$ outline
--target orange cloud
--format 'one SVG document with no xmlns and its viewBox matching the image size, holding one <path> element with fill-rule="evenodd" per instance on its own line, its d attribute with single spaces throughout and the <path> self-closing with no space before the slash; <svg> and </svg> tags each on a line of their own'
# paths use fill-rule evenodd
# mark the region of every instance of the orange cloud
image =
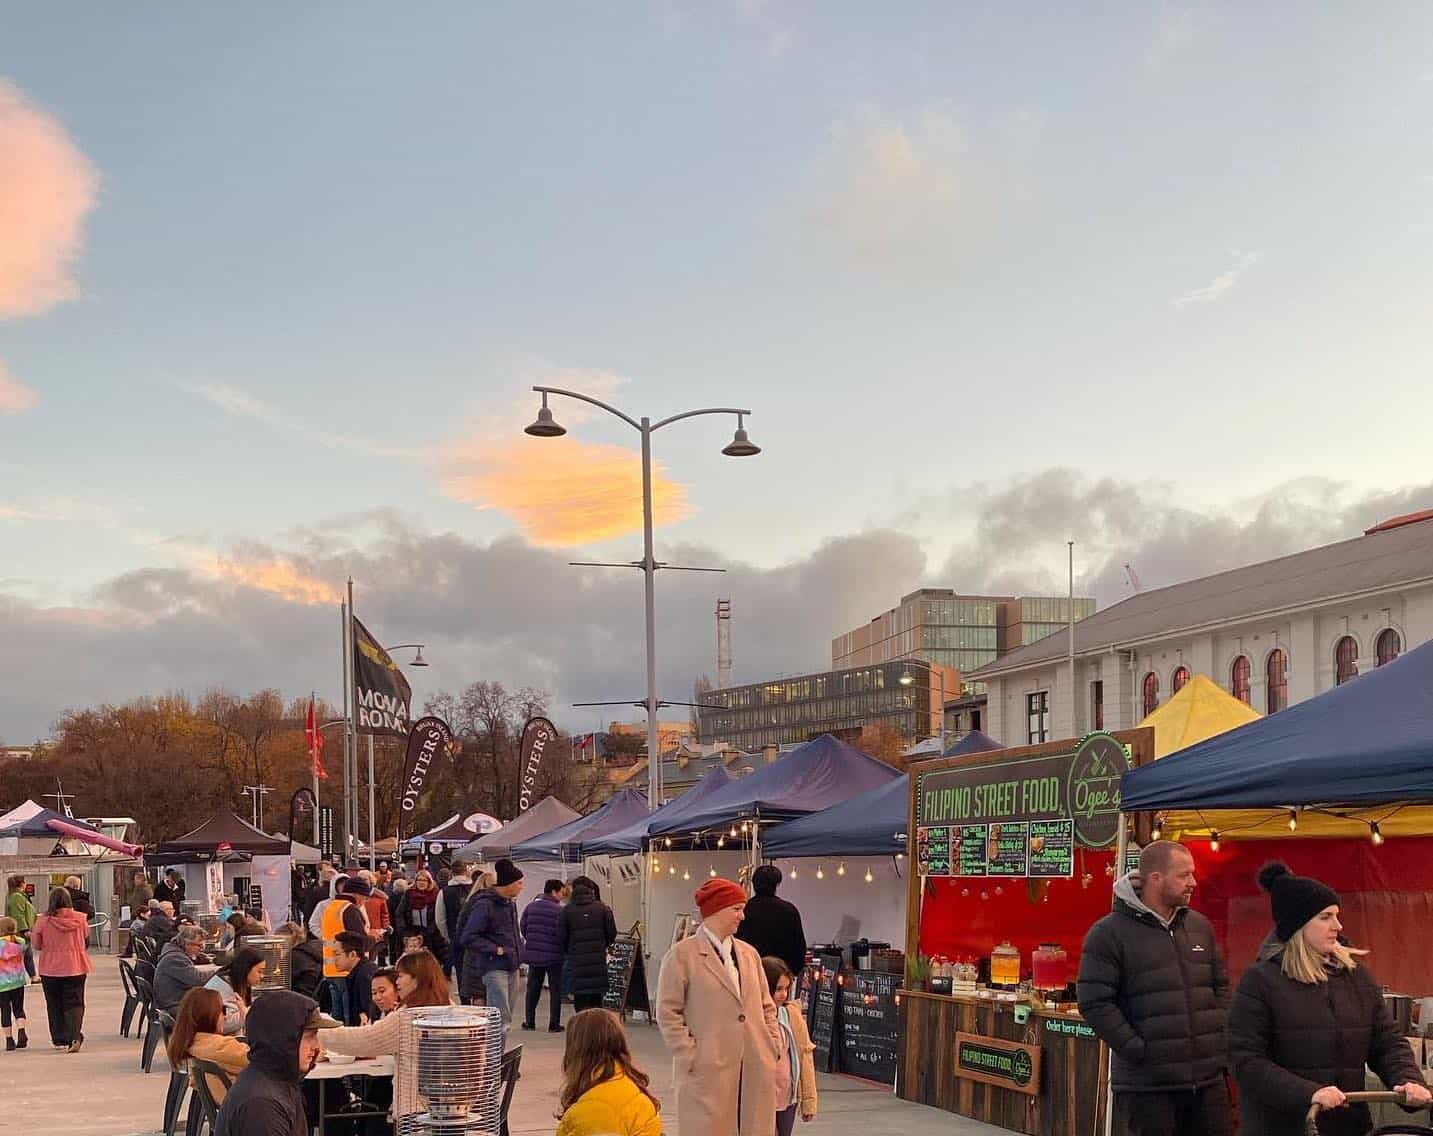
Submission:
<svg viewBox="0 0 1433 1136">
<path fill-rule="evenodd" d="M 246 561 L 220 558 L 213 562 L 211 572 L 219 579 L 238 586 L 269 592 L 289 601 L 307 605 L 319 605 L 339 602 L 342 596 L 339 587 L 321 579 L 307 574 L 287 560 L 277 559 Z"/>
<path fill-rule="evenodd" d="M 83 221 L 95 202 L 97 175 L 58 120 L 31 104 L 13 84 L 0 78 L 0 317 L 34 315 L 79 294 L 70 270 L 79 250 Z"/>
<path fill-rule="evenodd" d="M 3 363 L 0 363 L 0 414 L 18 414 L 30 409 L 37 403 L 37 397 L 34 391 L 9 374 Z"/>
<path fill-rule="evenodd" d="M 596 542 L 641 530 L 642 521 L 640 456 L 619 446 L 580 442 L 569 436 L 556 439 L 519 439 L 492 447 L 475 444 L 453 450 L 443 465 L 443 488 L 450 497 L 484 508 L 496 508 L 511 515 L 531 541 L 542 546 L 572 546 Z M 654 523 L 665 524 L 681 520 L 690 513 L 685 487 L 668 479 L 661 464 L 653 462 Z"/>
</svg>

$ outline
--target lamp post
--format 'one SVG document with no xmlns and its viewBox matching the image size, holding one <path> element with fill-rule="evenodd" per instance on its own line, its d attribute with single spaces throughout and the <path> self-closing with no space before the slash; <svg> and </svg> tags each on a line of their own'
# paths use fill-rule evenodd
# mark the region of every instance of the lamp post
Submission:
<svg viewBox="0 0 1433 1136">
<path fill-rule="evenodd" d="M 940 753 L 944 753 L 946 736 L 945 721 L 944 717 L 946 697 L 944 678 L 944 668 L 920 659 L 907 659 L 904 668 L 899 680 L 901 686 L 910 687 L 914 681 L 914 676 L 909 669 L 913 664 L 923 666 L 931 673 L 935 674 L 939 681 L 940 696 L 939 727 Z"/>
<path fill-rule="evenodd" d="M 751 442 L 744 427 L 744 419 L 751 411 L 739 408 L 708 408 L 682 412 L 653 423 L 647 416 L 636 420 L 614 407 L 588 395 L 553 387 L 533 386 L 533 390 L 542 396 L 542 404 L 535 421 L 524 432 L 535 437 L 549 438 L 563 436 L 568 431 L 557 422 L 548 406 L 548 395 L 557 395 L 581 401 L 610 413 L 638 431 L 641 437 L 641 463 L 643 496 L 644 557 L 640 564 L 644 574 L 647 697 L 648 785 L 649 810 L 661 806 L 660 749 L 656 717 L 659 706 L 656 685 L 654 576 L 659 566 L 654 558 L 651 458 L 651 436 L 655 431 L 683 419 L 710 414 L 735 415 L 738 420 L 733 440 L 720 451 L 728 457 L 750 457 L 761 453 L 760 448 Z"/>
</svg>

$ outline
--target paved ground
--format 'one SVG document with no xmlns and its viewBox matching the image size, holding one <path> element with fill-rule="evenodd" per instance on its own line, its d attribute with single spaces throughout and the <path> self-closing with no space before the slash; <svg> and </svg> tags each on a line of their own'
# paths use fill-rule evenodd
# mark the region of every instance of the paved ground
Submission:
<svg viewBox="0 0 1433 1136">
<path fill-rule="evenodd" d="M 122 993 L 113 956 L 98 956 L 87 990 L 86 1044 L 77 1056 L 55 1051 L 49 1045 L 42 992 L 38 986 L 26 991 L 32 1048 L 24 1052 L 0 1053 L 0 1093 L 6 1118 L 45 1136 L 148 1136 L 159 1131 L 169 1073 L 161 1051 L 147 1077 L 139 1068 L 140 1042 L 117 1035 Z M 995 1136 L 1004 1131 L 898 1100 L 887 1090 L 853 1078 L 822 1076 L 820 1087 L 820 1117 L 813 1123 L 796 1127 L 800 1136 L 833 1136 L 855 1132 L 869 1136 Z M 552 1136 L 563 1038 L 543 1032 L 512 1034 L 525 1045 L 522 1075 L 510 1117 L 512 1136 Z M 630 1031 L 637 1058 L 653 1077 L 654 1092 L 665 1101 L 664 1124 L 669 1135 L 677 1133 L 669 1080 L 670 1062 L 655 1028 L 635 1023 Z"/>
</svg>

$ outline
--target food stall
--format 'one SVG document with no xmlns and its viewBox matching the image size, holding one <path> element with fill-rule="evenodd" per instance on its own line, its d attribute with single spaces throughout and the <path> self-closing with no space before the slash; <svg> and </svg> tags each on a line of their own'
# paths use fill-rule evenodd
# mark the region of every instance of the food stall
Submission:
<svg viewBox="0 0 1433 1136">
<path fill-rule="evenodd" d="M 1073 1004 L 1080 945 L 1089 926 L 1109 912 L 1121 823 L 1121 777 L 1153 759 L 1153 731 L 1138 729 L 1037 745 L 912 763 L 908 819 L 912 865 L 908 883 L 904 1043 L 896 1090 L 903 1097 L 1021 1133 L 1082 1135 L 1104 1130 L 1107 1065 L 1104 1050 Z"/>
</svg>

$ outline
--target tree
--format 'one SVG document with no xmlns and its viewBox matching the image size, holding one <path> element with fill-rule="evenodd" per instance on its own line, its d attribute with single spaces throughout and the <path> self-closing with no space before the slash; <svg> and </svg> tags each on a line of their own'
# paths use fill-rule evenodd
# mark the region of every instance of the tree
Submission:
<svg viewBox="0 0 1433 1136">
<path fill-rule="evenodd" d="M 898 729 L 886 722 L 877 721 L 862 727 L 857 747 L 863 752 L 897 769 L 904 771 L 908 762 L 903 754 L 907 746 Z"/>
</svg>

